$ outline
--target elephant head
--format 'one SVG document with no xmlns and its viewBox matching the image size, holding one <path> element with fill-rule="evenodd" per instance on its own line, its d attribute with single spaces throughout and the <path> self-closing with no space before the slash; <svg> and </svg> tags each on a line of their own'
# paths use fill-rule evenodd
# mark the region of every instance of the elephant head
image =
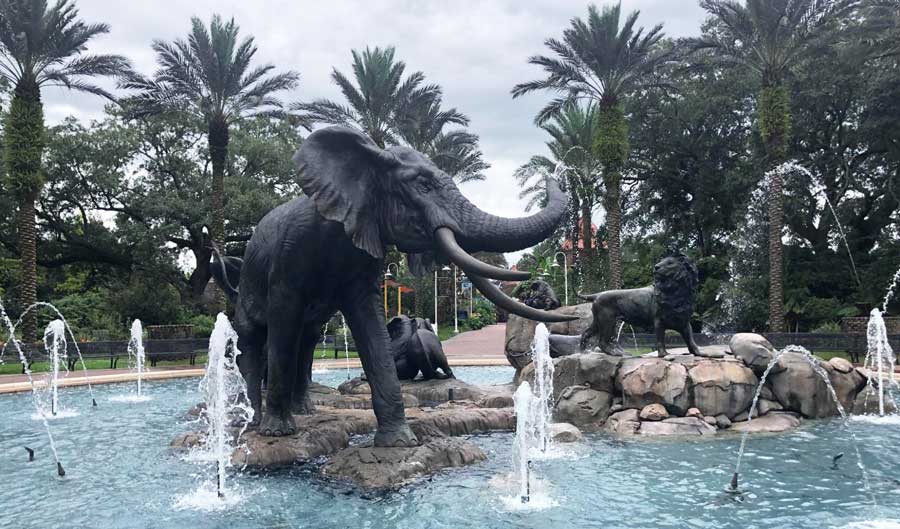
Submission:
<svg viewBox="0 0 900 529">
<path fill-rule="evenodd" d="M 477 260 L 470 254 L 479 251 L 510 252 L 533 246 L 550 236 L 565 214 L 567 199 L 554 179 L 547 180 L 548 204 L 542 211 L 528 217 L 516 219 L 498 217 L 482 211 L 463 196 L 451 178 L 420 153 L 412 149 L 398 146 L 382 149 L 362 133 L 346 127 L 333 126 L 316 131 L 308 136 L 293 158 L 299 169 L 299 179 L 304 192 L 313 199 L 320 216 L 341 223 L 355 246 L 377 259 L 383 259 L 386 245 L 392 244 L 409 255 L 410 268 L 419 274 L 436 261 L 452 261 L 466 272 L 473 284 L 491 301 L 512 313 L 538 321 L 569 321 L 572 317 L 541 311 L 517 302 L 500 291 L 489 279 L 520 280 L 529 278 L 529 274 L 495 267 Z"/>
</svg>

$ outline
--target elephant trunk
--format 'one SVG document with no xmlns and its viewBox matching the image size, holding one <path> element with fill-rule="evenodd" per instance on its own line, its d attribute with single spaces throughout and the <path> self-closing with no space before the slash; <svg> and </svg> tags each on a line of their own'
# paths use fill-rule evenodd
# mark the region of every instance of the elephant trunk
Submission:
<svg viewBox="0 0 900 529">
<path fill-rule="evenodd" d="M 546 207 L 536 214 L 522 218 L 507 218 L 491 215 L 481 210 L 463 197 L 458 213 L 460 218 L 456 219 L 461 229 L 456 235 L 460 245 L 469 252 L 483 251 L 500 252 L 509 252 L 516 251 L 536 245 L 551 236 L 567 211 L 568 199 L 555 179 L 547 177 L 546 188 L 548 200 Z"/>
</svg>

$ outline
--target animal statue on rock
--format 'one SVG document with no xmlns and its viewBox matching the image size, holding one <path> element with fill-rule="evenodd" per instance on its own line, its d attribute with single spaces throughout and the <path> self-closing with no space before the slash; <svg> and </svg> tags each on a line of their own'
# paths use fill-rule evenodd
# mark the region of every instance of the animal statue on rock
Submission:
<svg viewBox="0 0 900 529">
<path fill-rule="evenodd" d="M 704 356 L 694 340 L 690 322 L 694 310 L 695 292 L 698 282 L 698 271 L 696 265 L 685 255 L 677 253 L 664 258 L 654 266 L 654 284 L 643 288 L 606 291 L 590 295 L 579 295 L 583 300 L 591 301 L 593 321 L 580 338 L 582 351 L 597 345 L 604 354 L 624 355 L 616 340 L 616 325 L 619 319 L 634 326 L 653 328 L 656 336 L 656 345 L 659 357 L 666 357 L 665 334 L 667 329 L 675 330 L 681 335 L 692 355 Z"/>
<path fill-rule="evenodd" d="M 504 295 L 489 279 L 524 280 L 529 274 L 495 267 L 474 259 L 470 254 L 479 251 L 510 252 L 533 246 L 551 235 L 565 214 L 567 198 L 554 180 L 548 180 L 548 205 L 542 211 L 521 219 L 498 218 L 480 210 L 464 197 L 450 177 L 414 149 L 398 146 L 382 149 L 359 131 L 335 125 L 310 133 L 294 156 L 303 195 L 276 207 L 259 222 L 247 246 L 241 264 L 230 263 L 239 270 L 237 285 L 223 262 L 213 266 L 217 283 L 235 303 L 234 325 L 241 349 L 240 368 L 248 384 L 248 396 L 260 422 L 254 425 L 265 437 L 296 434 L 292 412 L 307 413 L 313 411 L 307 395 L 314 352 L 322 327 L 339 309 L 345 317 L 355 340 L 361 363 L 371 387 L 373 406 L 378 425 L 374 441 L 376 446 L 416 446 L 417 439 L 406 423 L 400 388 L 384 317 L 379 281 L 383 273 L 386 245 L 394 245 L 405 254 L 413 274 L 424 274 L 437 263 L 455 262 L 487 299 L 513 313 L 542 322 L 567 321 L 572 317 L 536 310 Z M 264 365 L 267 372 L 266 402 L 263 409 L 261 386 Z"/>
<path fill-rule="evenodd" d="M 519 295 L 519 299 L 526 305 L 535 308 L 543 310 L 553 310 L 559 308 L 561 304 L 553 289 L 547 282 L 538 280 L 531 282 L 530 286 Z"/>
<path fill-rule="evenodd" d="M 450 368 L 439 338 L 428 320 L 420 318 L 411 318 L 405 315 L 392 318 L 387 324 L 387 328 L 391 341 L 391 348 L 397 372 L 398 378 L 402 380 L 414 380 L 420 372 L 423 380 L 455 378 Z"/>
</svg>

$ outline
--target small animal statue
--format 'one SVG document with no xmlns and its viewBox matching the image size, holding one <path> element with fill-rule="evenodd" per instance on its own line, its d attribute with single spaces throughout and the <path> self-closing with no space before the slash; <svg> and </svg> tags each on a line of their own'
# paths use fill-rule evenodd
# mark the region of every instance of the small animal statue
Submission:
<svg viewBox="0 0 900 529">
<path fill-rule="evenodd" d="M 592 302 L 593 321 L 581 336 L 581 347 L 584 351 L 596 343 L 603 353 L 618 355 L 624 354 L 616 340 L 616 324 L 620 320 L 635 326 L 651 327 L 655 330 L 657 351 L 660 358 L 666 356 L 665 331 L 669 328 L 680 333 L 691 354 L 704 357 L 694 340 L 690 322 L 694 310 L 695 292 L 698 281 L 698 271 L 696 266 L 686 255 L 675 253 L 664 258 L 654 266 L 653 285 L 636 289 L 611 290 L 589 295 L 578 295 L 583 299 Z"/>
<path fill-rule="evenodd" d="M 524 305 L 543 310 L 552 310 L 560 307 L 561 304 L 554 291 L 550 285 L 544 281 L 537 280 L 532 282 L 529 288 L 521 295 Z"/>
<path fill-rule="evenodd" d="M 388 323 L 387 327 L 391 342 L 391 348 L 399 380 L 413 380 L 421 372 L 423 380 L 455 378 L 450 368 L 439 339 L 429 321 L 421 318 L 411 318 L 405 315 L 392 318 Z"/>
</svg>

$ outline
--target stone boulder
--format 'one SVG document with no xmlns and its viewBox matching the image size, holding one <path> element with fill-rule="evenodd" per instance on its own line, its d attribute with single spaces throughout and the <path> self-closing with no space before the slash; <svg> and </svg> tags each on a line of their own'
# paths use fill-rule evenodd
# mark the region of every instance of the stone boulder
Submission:
<svg viewBox="0 0 900 529">
<path fill-rule="evenodd" d="M 775 397 L 787 410 L 796 412 L 807 418 L 822 418 L 837 415 L 837 408 L 828 389 L 826 384 L 802 353 L 786 352 L 778 362 L 785 369 L 778 373 L 770 374 L 767 382 L 770 386 Z M 820 361 L 819 364 L 834 386 L 838 397 L 845 406 L 850 405 L 864 382 L 863 377 L 854 370 L 850 373 L 842 373 L 833 368 L 829 363 Z"/>
<path fill-rule="evenodd" d="M 641 425 L 638 409 L 627 409 L 610 415 L 605 424 L 604 429 L 612 433 L 620 435 L 631 435 L 636 434 Z"/>
<path fill-rule="evenodd" d="M 677 415 L 684 415 L 687 409 L 691 407 L 687 378 L 687 370 L 683 365 L 656 358 L 625 358 L 622 362 L 616 376 L 616 386 L 622 393 L 624 407 L 640 409 L 649 404 L 659 403 L 664 405 L 668 411 Z"/>
<path fill-rule="evenodd" d="M 640 412 L 639 416 L 642 421 L 660 421 L 669 418 L 669 415 L 664 406 L 660 404 L 651 404 L 644 407 Z"/>
<path fill-rule="evenodd" d="M 508 361 L 518 372 L 531 362 L 530 351 L 537 322 L 510 313 L 506 326 L 505 343 L 505 353 Z M 579 335 L 590 325 L 592 318 L 590 307 L 590 302 L 576 305 L 560 307 L 552 312 L 563 314 L 579 316 L 579 319 L 569 322 L 560 322 L 548 324 L 548 329 L 551 334 L 574 336 Z"/>
<path fill-rule="evenodd" d="M 675 417 L 656 422 L 645 421 L 641 422 L 637 433 L 642 436 L 707 436 L 716 434 L 716 428 L 703 420 L 695 417 Z"/>
<path fill-rule="evenodd" d="M 699 362 L 688 371 L 694 399 L 693 403 L 704 415 L 715 416 L 723 414 L 731 419 L 741 412 L 749 408 L 758 384 L 758 379 L 751 369 L 737 362 L 731 362 L 707 360 Z"/>
<path fill-rule="evenodd" d="M 475 444 L 465 440 L 448 437 L 432 430 L 411 425 L 422 445 L 410 448 L 374 447 L 371 442 L 348 448 L 338 453 L 326 464 L 322 467 L 321 472 L 328 477 L 349 481 L 363 488 L 380 490 L 393 489 L 419 476 L 431 474 L 445 468 L 459 467 L 486 460 L 486 454 Z"/>
<path fill-rule="evenodd" d="M 454 403 L 446 403 L 436 408 L 413 408 L 405 411 L 410 424 L 426 425 L 441 432 L 446 435 L 453 436 L 471 435 L 499 431 L 513 431 L 515 427 L 515 417 L 513 408 L 482 409 L 473 403 Z"/>
<path fill-rule="evenodd" d="M 759 416 L 763 416 L 773 411 L 782 411 L 784 408 L 779 402 L 766 399 L 760 398 L 757 404 L 757 411 Z"/>
<path fill-rule="evenodd" d="M 852 413 L 856 415 L 878 415 L 880 411 L 879 396 L 877 387 L 871 386 L 866 386 L 857 395 L 853 404 Z M 894 414 L 898 411 L 895 403 L 885 395 L 884 402 L 884 414 Z"/>
<path fill-rule="evenodd" d="M 553 378 L 554 398 L 558 398 L 561 391 L 566 387 L 587 384 L 594 390 L 603 391 L 611 394 L 615 393 L 615 380 L 616 374 L 623 359 L 621 357 L 599 353 L 583 353 L 560 358 L 554 360 L 554 373 Z"/>
<path fill-rule="evenodd" d="M 592 429 L 600 427 L 608 417 L 612 401 L 611 393 L 595 390 L 585 386 L 570 386 L 562 391 L 555 405 L 555 416 L 559 421 L 571 423 L 576 426 Z"/>
<path fill-rule="evenodd" d="M 574 305 L 564 306 L 552 312 L 579 317 L 574 321 L 547 323 L 548 331 L 552 334 L 575 336 L 579 336 L 590 326 L 592 319 L 591 302 Z"/>
<path fill-rule="evenodd" d="M 528 365 L 531 361 L 530 351 L 537 322 L 510 313 L 506 326 L 505 333 L 505 352 L 508 362 L 515 368 L 518 373 Z"/>
<path fill-rule="evenodd" d="M 736 333 L 730 341 L 729 346 L 732 353 L 739 358 L 758 375 L 762 375 L 770 362 L 776 353 L 774 348 L 768 340 L 759 334 L 751 333 Z M 778 366 L 774 366 L 772 372 L 784 369 Z"/>
<path fill-rule="evenodd" d="M 567 443 L 580 442 L 584 441 L 584 437 L 580 430 L 574 425 L 567 423 L 561 423 L 551 423 L 549 426 L 549 433 L 552 440 L 559 443 Z"/>
<path fill-rule="evenodd" d="M 743 433 L 745 432 L 756 433 L 774 433 L 786 431 L 797 427 L 801 424 L 801 420 L 798 414 L 789 412 L 772 412 L 768 414 L 754 419 L 750 421 L 736 422 L 729 427 L 727 431 Z"/>
</svg>

